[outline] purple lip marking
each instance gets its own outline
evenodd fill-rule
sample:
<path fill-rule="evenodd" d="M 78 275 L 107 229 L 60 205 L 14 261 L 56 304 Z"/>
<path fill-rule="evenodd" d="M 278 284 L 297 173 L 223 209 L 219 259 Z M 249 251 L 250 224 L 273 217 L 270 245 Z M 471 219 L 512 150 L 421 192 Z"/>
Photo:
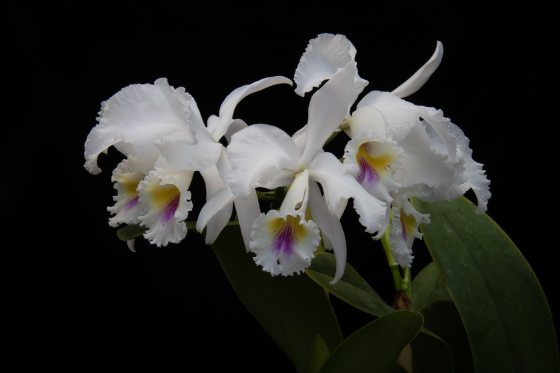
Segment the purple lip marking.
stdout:
<path fill-rule="evenodd" d="M 379 180 L 379 176 L 377 172 L 370 165 L 365 158 L 359 158 L 359 173 L 357 178 L 360 184 L 372 186 L 376 184 Z"/>
<path fill-rule="evenodd" d="M 408 233 L 406 224 L 404 223 L 402 219 L 401 218 L 402 233 L 402 237 L 406 242 L 408 239 Z"/>
<path fill-rule="evenodd" d="M 173 218 L 176 210 L 177 210 L 180 200 L 180 193 L 177 193 L 177 194 L 167 205 L 163 210 L 163 211 L 161 218 L 162 222 L 167 222 Z"/>
<path fill-rule="evenodd" d="M 124 208 L 127 209 L 131 209 L 138 205 L 139 201 L 139 196 L 135 196 L 135 197 L 131 199 L 125 204 Z"/>
<path fill-rule="evenodd" d="M 273 249 L 276 254 L 283 253 L 288 256 L 292 254 L 294 246 L 294 233 L 291 224 L 288 223 L 283 225 L 278 235 L 274 241 L 274 245 Z"/>

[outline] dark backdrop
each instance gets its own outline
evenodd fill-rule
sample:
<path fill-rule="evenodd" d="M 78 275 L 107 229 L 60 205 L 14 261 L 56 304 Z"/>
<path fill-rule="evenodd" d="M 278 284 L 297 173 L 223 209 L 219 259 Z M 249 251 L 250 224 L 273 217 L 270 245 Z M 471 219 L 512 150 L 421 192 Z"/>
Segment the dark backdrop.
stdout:
<path fill-rule="evenodd" d="M 204 117 L 216 113 L 223 98 L 236 87 L 273 74 L 291 77 L 308 40 L 322 32 L 343 33 L 356 45 L 360 75 L 370 81 L 369 89 L 391 90 L 407 78 L 429 58 L 438 39 L 446 46 L 442 65 L 426 86 L 409 99 L 416 103 L 441 108 L 470 137 L 476 160 L 485 164 L 493 189 L 488 211 L 519 245 L 541 280 L 555 315 L 560 307 L 553 274 L 556 262 L 550 259 L 555 245 L 554 220 L 546 217 L 555 201 L 552 163 L 550 106 L 543 105 L 541 85 L 547 77 L 545 33 L 539 25 L 541 14 L 527 9 L 464 7 L 370 4 L 371 10 L 346 3 L 311 11 L 280 3 L 253 8 L 186 3 L 178 6 L 160 2 L 148 7 L 134 4 L 31 7 L 6 10 L 9 29 L 5 46 L 4 88 L 8 92 L 2 149 L 3 170 L 2 185 L 7 222 L 3 241 L 10 309 L 16 312 L 8 324 L 16 327 L 15 356 L 21 369 L 37 364 L 63 371 L 196 371 L 195 366 L 203 364 L 209 372 L 223 365 L 244 371 L 290 371 L 292 366 L 240 304 L 224 277 L 213 254 L 197 233 L 191 232 L 182 244 L 159 249 L 140 241 L 137 254 L 130 253 L 107 224 L 107 209 L 113 194 L 109 172 L 119 159 L 115 151 L 100 160 L 105 172 L 95 177 L 83 170 L 83 142 L 94 124 L 100 103 L 130 83 L 149 83 L 166 76 L 173 86 L 184 86 L 195 98 Z M 260 122 L 276 124 L 291 133 L 305 122 L 308 99 L 299 99 L 288 86 L 279 86 L 244 100 L 236 114 L 251 123 Z M 386 299 L 391 299 L 390 277 L 380 252 L 357 227 L 352 210 L 343 216 L 349 232 L 350 260 Z M 336 302 L 335 306 L 344 318 L 343 327 L 346 334 L 367 321 L 369 317 Z M 195 209 L 201 207 L 203 188 L 199 177 L 193 182 Z M 416 269 L 427 262 L 427 255 L 418 245 Z"/>

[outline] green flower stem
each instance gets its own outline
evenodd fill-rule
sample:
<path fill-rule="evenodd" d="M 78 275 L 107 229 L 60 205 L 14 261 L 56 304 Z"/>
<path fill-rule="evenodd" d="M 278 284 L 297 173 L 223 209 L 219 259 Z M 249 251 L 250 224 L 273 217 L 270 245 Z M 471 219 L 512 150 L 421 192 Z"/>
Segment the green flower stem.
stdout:
<path fill-rule="evenodd" d="M 274 200 L 278 199 L 278 194 L 275 189 L 271 191 L 257 191 L 257 195 L 259 200 Z"/>
<path fill-rule="evenodd" d="M 411 274 L 410 267 L 405 267 L 404 270 L 404 277 L 401 284 L 402 288 L 402 289 L 406 294 L 409 298 L 411 295 L 410 293 L 411 291 L 410 287 L 411 283 Z"/>
<path fill-rule="evenodd" d="M 404 281 L 402 277 L 400 272 L 398 263 L 394 259 L 392 254 L 390 241 L 389 236 L 389 229 L 387 229 L 382 237 L 381 241 L 385 254 L 392 275 L 395 288 L 398 291 L 403 290 L 403 283 Z M 410 281 L 410 273 L 409 275 L 407 286 Z"/>

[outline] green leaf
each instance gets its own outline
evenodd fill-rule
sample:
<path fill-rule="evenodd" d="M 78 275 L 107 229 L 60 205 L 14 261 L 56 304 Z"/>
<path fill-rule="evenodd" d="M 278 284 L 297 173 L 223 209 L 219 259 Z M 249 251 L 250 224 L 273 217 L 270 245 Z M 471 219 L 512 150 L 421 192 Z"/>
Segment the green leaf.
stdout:
<path fill-rule="evenodd" d="M 415 373 L 449 373 L 454 372 L 453 365 L 453 356 L 450 348 L 444 340 L 435 334 L 424 328 L 411 343 L 412 347 L 413 371 Z"/>
<path fill-rule="evenodd" d="M 306 373 L 319 373 L 322 366 L 329 356 L 329 351 L 328 347 L 323 339 L 318 335 L 316 335 L 312 345 L 309 352 L 309 356 L 304 371 Z"/>
<path fill-rule="evenodd" d="M 412 302 L 414 309 L 418 310 L 422 310 L 422 309 L 435 301 L 442 300 L 450 300 L 450 297 L 444 281 L 436 264 L 432 262 L 422 269 L 414 279 L 412 283 L 411 294 Z"/>
<path fill-rule="evenodd" d="M 326 290 L 350 305 L 367 313 L 377 316 L 382 316 L 389 313 L 394 312 L 393 308 L 386 304 L 383 300 L 360 275 L 351 265 L 346 264 L 345 273 L 342 279 L 334 285 L 330 283 L 332 281 L 335 271 L 335 258 L 333 254 L 325 253 L 314 258 L 311 265 L 306 271 L 307 275 Z"/>
<path fill-rule="evenodd" d="M 148 228 L 135 224 L 131 224 L 118 229 L 116 233 L 118 238 L 123 241 L 126 241 L 137 238 L 143 235 L 143 234 L 147 229 Z"/>
<path fill-rule="evenodd" d="M 308 365 L 310 346 L 314 345 L 317 334 L 324 341 L 329 350 L 334 349 L 340 342 L 342 338 L 336 317 L 325 292 L 305 275 L 296 275 L 292 277 L 273 277 L 255 264 L 252 258 L 252 254 L 246 253 L 238 226 L 228 226 L 223 230 L 218 239 L 212 246 L 227 277 L 237 295 L 260 324 L 292 361 L 300 372 L 304 372 Z"/>
<path fill-rule="evenodd" d="M 392 372 L 401 351 L 418 333 L 422 326 L 423 319 L 421 314 L 408 311 L 398 311 L 379 318 L 371 322 L 348 337 L 333 351 L 321 369 L 321 373 L 366 373 L 374 372 L 379 373 Z"/>
<path fill-rule="evenodd" d="M 457 373 L 470 373 L 474 372 L 474 368 L 473 361 L 469 344 L 461 319 L 455 306 L 451 301 L 436 301 L 423 309 L 422 312 L 424 316 L 424 327 L 435 333 L 444 340 L 451 350 L 453 356 L 454 370 Z"/>
<path fill-rule="evenodd" d="M 485 214 L 475 215 L 473 204 L 463 197 L 451 202 L 428 203 L 415 200 L 415 205 L 420 211 L 431 215 L 431 224 L 421 226 L 426 244 L 445 281 L 463 322 L 472 352 L 476 372 L 560 372 L 560 361 L 552 317 L 545 295 L 533 271 L 516 246 L 494 221 Z"/>
<path fill-rule="evenodd" d="M 390 372 L 395 373 L 409 373 L 405 368 L 398 364 L 393 368 L 394 369 Z"/>

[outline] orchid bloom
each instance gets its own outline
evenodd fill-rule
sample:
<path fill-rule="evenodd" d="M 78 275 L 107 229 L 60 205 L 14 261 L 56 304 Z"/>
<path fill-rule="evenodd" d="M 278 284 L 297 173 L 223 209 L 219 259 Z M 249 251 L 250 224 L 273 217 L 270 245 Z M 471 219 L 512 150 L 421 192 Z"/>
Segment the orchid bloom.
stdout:
<path fill-rule="evenodd" d="M 236 104 L 247 95 L 275 84 L 290 82 L 287 78 L 273 77 L 242 87 L 226 98 L 220 111 L 219 126 L 212 132 L 205 126 L 195 101 L 183 88 L 172 88 L 165 79 L 159 79 L 153 84 L 137 84 L 126 87 L 103 103 L 98 119 L 98 125 L 94 127 L 88 136 L 85 146 L 86 169 L 95 175 L 101 171 L 97 164 L 98 155 L 113 146 L 127 157 L 115 169 L 112 179 L 117 190 L 115 205 L 107 209 L 114 215 L 110 220 L 110 225 L 129 224 L 139 224 L 148 228 L 144 235 L 150 242 L 159 246 L 180 242 L 186 235 L 187 229 L 185 221 L 192 208 L 188 188 L 196 171 L 212 170 L 222 155 L 223 146 L 217 140 L 228 130 Z M 208 194 L 215 188 L 215 179 L 205 176 Z M 220 217 L 214 220 L 214 224 L 221 224 L 228 211 L 224 211 Z M 213 172 L 207 171 L 203 176 Z"/>
<path fill-rule="evenodd" d="M 415 105 L 402 99 L 418 91 L 427 81 L 440 64 L 443 56 L 443 45 L 437 41 L 436 50 L 430 59 L 406 81 L 391 92 L 371 91 L 359 102 L 355 111 L 341 123 L 351 138 L 345 150 L 344 163 L 347 172 L 355 177 L 368 192 L 391 205 L 392 216 L 389 234 L 394 257 L 402 267 L 410 266 L 413 258 L 411 249 L 414 238 L 421 238 L 418 225 L 429 222 L 429 217 L 416 211 L 408 199 L 414 197 L 430 201 L 454 199 L 472 188 L 478 200 L 477 212 L 484 212 L 490 195 L 489 182 L 481 165 L 473 160 L 468 139 L 459 128 L 443 115 L 441 111 L 433 108 Z M 335 73 L 350 61 L 354 61 L 356 50 L 349 40 L 342 35 L 322 34 L 310 42 L 295 73 L 296 93 L 305 93 L 325 80 L 332 79 Z"/>
<path fill-rule="evenodd" d="M 259 212 L 258 198 L 254 191 L 245 196 L 234 196 L 222 175 L 226 175 L 231 169 L 225 147 L 221 146 L 220 158 L 215 165 L 200 172 L 205 181 L 207 196 L 207 201 L 201 210 L 196 225 L 197 231 L 202 232 L 206 228 L 205 244 L 212 244 L 231 218 L 233 206 L 235 207 L 240 228 L 246 247 L 248 247 L 251 227 Z M 218 116 L 211 115 L 208 121 L 208 130 L 213 140 L 217 142 L 224 136 L 229 143 L 232 135 L 248 125 L 241 119 L 232 119 L 236 107 L 240 101 L 249 95 L 275 85 L 282 84 L 293 85 L 290 79 L 279 76 L 262 79 L 251 84 L 242 86 L 234 90 L 225 98 L 220 107 Z M 179 160 L 182 155 L 178 155 Z"/>
<path fill-rule="evenodd" d="M 347 115 L 350 106 L 368 82 L 357 78 L 356 65 L 354 61 L 349 62 L 333 74 L 331 79 L 313 95 L 310 101 L 304 136 L 291 137 L 283 131 L 270 125 L 256 124 L 249 126 L 233 135 L 227 151 L 231 165 L 228 181 L 232 192 L 237 196 L 248 196 L 258 187 L 273 190 L 280 187 L 289 187 L 280 209 L 261 214 L 253 223 L 249 249 L 256 254 L 254 261 L 273 275 L 280 274 L 286 276 L 301 272 L 309 265 L 320 242 L 321 232 L 326 246 L 333 249 L 336 257 L 336 271 L 333 283 L 343 276 L 346 259 L 346 242 L 339 218 L 349 198 L 353 198 L 355 207 L 366 230 L 373 234 L 383 232 L 387 222 L 388 211 L 385 203 L 367 193 L 354 178 L 344 172 L 344 167 L 335 156 L 322 150 L 323 145 Z M 322 195 L 318 183 L 322 188 Z"/>

